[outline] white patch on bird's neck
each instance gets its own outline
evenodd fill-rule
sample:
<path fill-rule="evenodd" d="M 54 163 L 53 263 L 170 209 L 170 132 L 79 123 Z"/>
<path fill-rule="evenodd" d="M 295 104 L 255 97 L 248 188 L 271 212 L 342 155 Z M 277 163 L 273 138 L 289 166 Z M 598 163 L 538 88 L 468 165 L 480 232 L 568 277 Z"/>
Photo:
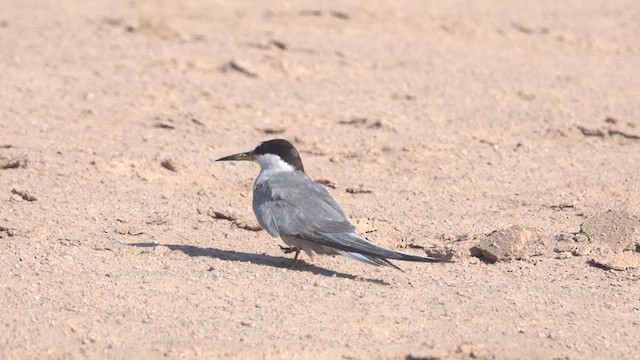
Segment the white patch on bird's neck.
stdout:
<path fill-rule="evenodd" d="M 286 162 L 282 160 L 280 156 L 272 154 L 264 154 L 256 156 L 256 162 L 260 165 L 261 169 L 260 174 L 256 180 L 256 184 L 266 180 L 273 175 L 284 172 L 291 172 L 295 170 L 295 168 Z"/>

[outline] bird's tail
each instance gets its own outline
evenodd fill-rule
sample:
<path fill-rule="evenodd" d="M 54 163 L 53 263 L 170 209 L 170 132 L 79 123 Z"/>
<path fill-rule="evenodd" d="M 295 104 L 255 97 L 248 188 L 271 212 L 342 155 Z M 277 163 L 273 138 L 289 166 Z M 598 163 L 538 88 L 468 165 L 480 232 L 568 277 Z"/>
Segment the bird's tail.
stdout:
<path fill-rule="evenodd" d="M 433 257 L 425 257 L 408 254 L 387 249 L 372 243 L 371 244 L 378 248 L 370 252 L 360 248 L 357 252 L 352 251 L 336 250 L 342 255 L 375 266 L 389 266 L 401 271 L 403 271 L 401 268 L 389 261 L 389 259 L 418 262 L 428 262 L 433 263 L 450 262 L 452 261 L 446 259 Z M 368 240 L 361 238 L 365 241 L 369 242 Z"/>
<path fill-rule="evenodd" d="M 310 240 L 323 245 L 332 248 L 340 254 L 365 263 L 377 266 L 390 266 L 400 270 L 400 268 L 388 260 L 397 260 L 419 262 L 429 262 L 433 263 L 440 262 L 452 262 L 448 260 L 434 257 L 425 257 L 407 254 L 389 249 L 376 244 L 354 233 L 323 233 L 319 236 Z"/>
<path fill-rule="evenodd" d="M 350 252 L 338 250 L 337 252 L 341 255 L 348 257 L 352 259 L 376 266 L 389 266 L 401 271 L 403 271 L 402 269 L 389 261 L 385 258 L 373 256 L 355 252 Z"/>

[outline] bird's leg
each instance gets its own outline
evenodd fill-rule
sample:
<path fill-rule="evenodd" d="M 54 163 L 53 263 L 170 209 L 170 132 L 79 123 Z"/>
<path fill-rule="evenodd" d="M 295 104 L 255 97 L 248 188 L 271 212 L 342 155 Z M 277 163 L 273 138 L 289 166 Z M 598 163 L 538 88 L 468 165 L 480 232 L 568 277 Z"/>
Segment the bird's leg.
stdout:
<path fill-rule="evenodd" d="M 300 249 L 296 248 L 294 248 L 295 252 L 295 254 L 291 267 L 295 267 L 297 264 L 299 255 L 301 251 Z"/>
<path fill-rule="evenodd" d="M 293 261 L 291 267 L 295 267 L 296 266 L 298 262 L 298 258 L 301 251 L 298 247 L 292 246 L 289 247 L 281 246 L 280 247 L 286 255 L 287 254 L 294 252 L 295 252 L 295 257 L 294 255 Z"/>

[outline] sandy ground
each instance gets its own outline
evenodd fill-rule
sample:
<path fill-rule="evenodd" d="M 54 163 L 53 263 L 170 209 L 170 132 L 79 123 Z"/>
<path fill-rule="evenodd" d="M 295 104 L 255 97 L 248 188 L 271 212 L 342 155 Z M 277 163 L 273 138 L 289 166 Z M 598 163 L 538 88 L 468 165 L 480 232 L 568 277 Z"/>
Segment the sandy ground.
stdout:
<path fill-rule="evenodd" d="M 640 6 L 634 1 L 507 1 L 439 2 L 407 1 L 303 2 L 125 1 L 1 1 L 0 10 L 0 358 L 205 358 L 484 359 L 632 359 L 640 354 L 640 234 L 638 223 L 640 208 Z M 258 229 L 251 208 L 251 189 L 258 165 L 213 163 L 217 157 L 251 149 L 260 141 L 276 137 L 288 138 L 299 148 L 309 176 L 323 180 L 362 234 L 387 247 L 416 254 L 447 256 L 453 264 L 398 263 L 404 271 L 369 266 L 345 258 L 317 257 L 293 269 L 279 242 Z"/>

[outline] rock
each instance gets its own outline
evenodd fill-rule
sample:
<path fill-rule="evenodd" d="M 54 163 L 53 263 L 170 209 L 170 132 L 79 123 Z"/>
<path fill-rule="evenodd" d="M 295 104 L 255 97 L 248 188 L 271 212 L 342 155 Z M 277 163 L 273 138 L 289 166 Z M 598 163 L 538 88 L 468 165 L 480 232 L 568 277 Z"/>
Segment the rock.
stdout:
<path fill-rule="evenodd" d="M 405 360 L 438 360 L 443 359 L 447 357 L 446 355 L 447 355 L 444 351 L 430 350 L 429 351 L 425 351 L 413 352 L 405 356 Z"/>
<path fill-rule="evenodd" d="M 591 265 L 608 270 L 624 270 L 640 268 L 640 254 L 628 251 L 625 251 L 620 253 L 605 252 L 598 254 L 592 258 L 589 262 Z"/>
<path fill-rule="evenodd" d="M 116 233 L 122 235 L 128 235 L 135 236 L 144 234 L 144 230 L 142 228 L 138 227 L 129 227 L 119 226 L 114 229 L 115 234 Z"/>
<path fill-rule="evenodd" d="M 588 238 L 590 243 L 601 244 L 605 244 L 615 253 L 620 253 L 626 250 L 634 250 L 640 240 L 640 220 L 636 217 L 624 211 L 609 210 L 609 211 L 598 214 L 591 217 L 584 221 L 580 229 L 580 234 L 584 235 Z"/>
<path fill-rule="evenodd" d="M 497 357 L 489 351 L 485 345 L 480 344 L 476 344 L 469 342 L 465 342 L 460 344 L 455 352 L 457 355 L 461 355 L 465 358 L 476 359 L 494 359 Z"/>
<path fill-rule="evenodd" d="M 573 257 L 573 253 L 569 251 L 561 251 L 563 252 L 558 252 L 556 256 L 556 259 L 568 259 L 572 257 Z"/>
<path fill-rule="evenodd" d="M 24 190 L 19 190 L 15 188 L 11 190 L 11 193 L 17 195 L 22 199 L 30 202 L 37 201 L 37 197 L 32 194 L 31 192 Z"/>
<path fill-rule="evenodd" d="M 492 262 L 527 259 L 533 256 L 545 255 L 548 251 L 548 237 L 543 233 L 537 230 L 518 225 L 514 225 L 506 229 L 494 231 L 488 235 L 475 246 L 471 249 L 472 255 L 485 258 Z"/>
<path fill-rule="evenodd" d="M 164 167 L 164 168 L 174 172 L 178 172 L 179 171 L 179 167 L 177 163 L 171 159 L 166 159 L 162 161 L 161 162 L 161 166 Z"/>

